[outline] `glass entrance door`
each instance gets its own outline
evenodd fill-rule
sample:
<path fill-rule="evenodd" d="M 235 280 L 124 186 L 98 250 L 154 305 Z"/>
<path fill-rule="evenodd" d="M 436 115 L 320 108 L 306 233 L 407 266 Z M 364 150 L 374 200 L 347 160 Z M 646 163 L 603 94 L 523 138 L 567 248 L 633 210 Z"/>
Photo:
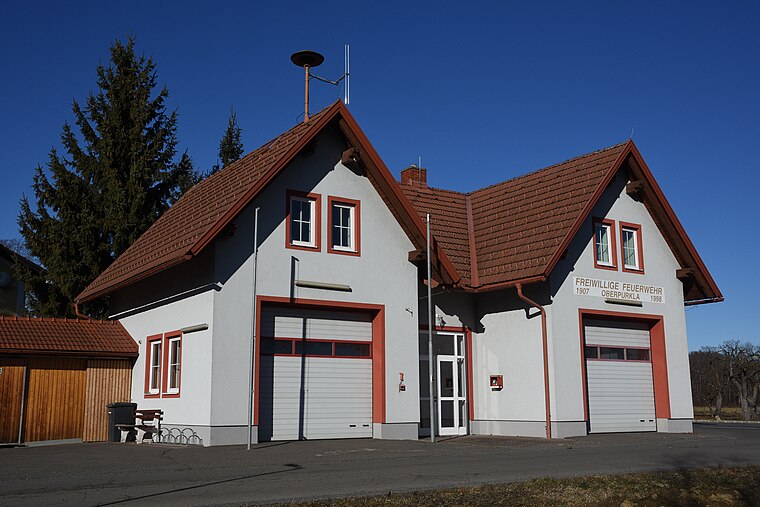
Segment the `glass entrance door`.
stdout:
<path fill-rule="evenodd" d="M 451 435 L 462 435 L 467 434 L 467 415 L 465 353 L 464 335 L 460 333 L 447 333 L 438 331 L 434 336 L 434 369 L 436 384 L 436 392 L 434 398 L 436 417 L 436 434 L 444 436 Z M 429 407 L 430 399 L 427 368 L 427 333 L 421 332 L 420 337 L 421 352 L 420 359 L 421 429 L 420 433 L 429 435 Z"/>

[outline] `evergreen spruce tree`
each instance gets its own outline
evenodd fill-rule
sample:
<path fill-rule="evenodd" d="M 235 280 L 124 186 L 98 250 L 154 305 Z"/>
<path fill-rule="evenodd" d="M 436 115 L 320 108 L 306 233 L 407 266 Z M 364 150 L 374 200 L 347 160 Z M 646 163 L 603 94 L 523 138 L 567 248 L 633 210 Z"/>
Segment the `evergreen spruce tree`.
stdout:
<path fill-rule="evenodd" d="M 237 123 L 236 112 L 232 108 L 227 127 L 220 141 L 218 156 L 221 162 L 214 165 L 208 173 L 204 174 L 201 179 L 211 175 L 226 167 L 236 160 L 240 159 L 244 152 L 244 148 L 241 139 L 242 130 Z"/>
<path fill-rule="evenodd" d="M 222 168 L 226 167 L 233 162 L 242 157 L 244 148 L 241 139 L 241 135 L 242 131 L 237 122 L 236 113 L 232 108 L 227 127 L 219 145 L 219 159 L 221 160 Z"/>
<path fill-rule="evenodd" d="M 83 106 L 76 101 L 72 105 L 78 136 L 68 122 L 64 124 L 61 139 L 64 155 L 54 148 L 50 152 L 46 170 L 37 166 L 33 186 L 36 201 L 34 209 L 24 195 L 18 220 L 21 233 L 30 252 L 48 269 L 46 275 L 36 275 L 28 271 L 19 273 L 30 290 L 29 305 L 35 314 L 45 316 L 71 316 L 73 298 L 80 292 L 164 212 L 192 182 L 194 174 L 192 162 L 186 152 L 175 162 L 177 139 L 177 113 L 165 111 L 168 92 L 165 87 L 154 93 L 157 83 L 156 66 L 152 58 L 136 55 L 133 37 L 124 43 L 117 41 L 110 47 L 110 64 L 97 66 L 97 93 L 89 95 Z M 103 301 L 87 308 L 91 314 L 102 316 L 106 309 Z"/>

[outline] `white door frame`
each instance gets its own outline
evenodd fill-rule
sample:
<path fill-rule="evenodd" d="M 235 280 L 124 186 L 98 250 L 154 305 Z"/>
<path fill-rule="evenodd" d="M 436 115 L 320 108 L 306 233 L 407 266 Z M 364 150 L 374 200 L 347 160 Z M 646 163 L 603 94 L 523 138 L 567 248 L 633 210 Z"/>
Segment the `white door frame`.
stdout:
<path fill-rule="evenodd" d="M 468 434 L 468 406 L 467 365 L 465 353 L 466 336 L 463 332 L 449 331 L 434 331 L 434 349 L 436 349 L 435 340 L 448 339 L 452 340 L 454 354 L 441 354 L 435 356 L 436 392 L 434 397 L 436 412 L 436 434 L 441 436 L 464 435 Z M 441 362 L 449 362 L 452 366 L 453 396 L 441 396 L 442 390 L 441 381 L 442 383 Z M 443 402 L 451 402 L 454 420 L 453 426 L 442 427 L 442 408 Z M 420 361 L 427 361 L 427 355 L 423 351 L 420 356 Z M 463 402 L 464 422 L 460 417 L 460 406 Z M 420 435 L 429 435 L 429 429 L 421 429 Z M 429 397 L 421 397 L 422 401 L 429 401 Z M 427 336 L 427 331 L 422 329 L 421 334 Z M 427 378 L 421 380 L 427 383 Z"/>

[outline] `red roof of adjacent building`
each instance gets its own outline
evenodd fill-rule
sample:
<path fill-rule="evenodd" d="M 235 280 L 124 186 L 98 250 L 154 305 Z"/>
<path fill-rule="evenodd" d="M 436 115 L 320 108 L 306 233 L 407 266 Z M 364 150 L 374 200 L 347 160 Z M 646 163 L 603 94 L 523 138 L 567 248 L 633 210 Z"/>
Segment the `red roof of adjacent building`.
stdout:
<path fill-rule="evenodd" d="M 0 316 L 0 353 L 29 354 L 60 354 L 90 356 L 135 357 L 139 354 L 137 344 L 118 321 L 108 321 L 77 319 L 18 317 Z"/>

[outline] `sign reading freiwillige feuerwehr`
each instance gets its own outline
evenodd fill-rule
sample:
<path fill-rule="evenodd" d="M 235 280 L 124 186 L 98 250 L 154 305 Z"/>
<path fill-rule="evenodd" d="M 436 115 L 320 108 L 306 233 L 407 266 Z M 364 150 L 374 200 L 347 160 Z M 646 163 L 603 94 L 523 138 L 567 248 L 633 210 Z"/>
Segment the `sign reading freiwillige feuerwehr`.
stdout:
<path fill-rule="evenodd" d="M 610 280 L 604 280 L 585 277 L 574 277 L 574 293 L 580 295 L 638 302 L 665 303 L 664 288 L 657 286 Z"/>

